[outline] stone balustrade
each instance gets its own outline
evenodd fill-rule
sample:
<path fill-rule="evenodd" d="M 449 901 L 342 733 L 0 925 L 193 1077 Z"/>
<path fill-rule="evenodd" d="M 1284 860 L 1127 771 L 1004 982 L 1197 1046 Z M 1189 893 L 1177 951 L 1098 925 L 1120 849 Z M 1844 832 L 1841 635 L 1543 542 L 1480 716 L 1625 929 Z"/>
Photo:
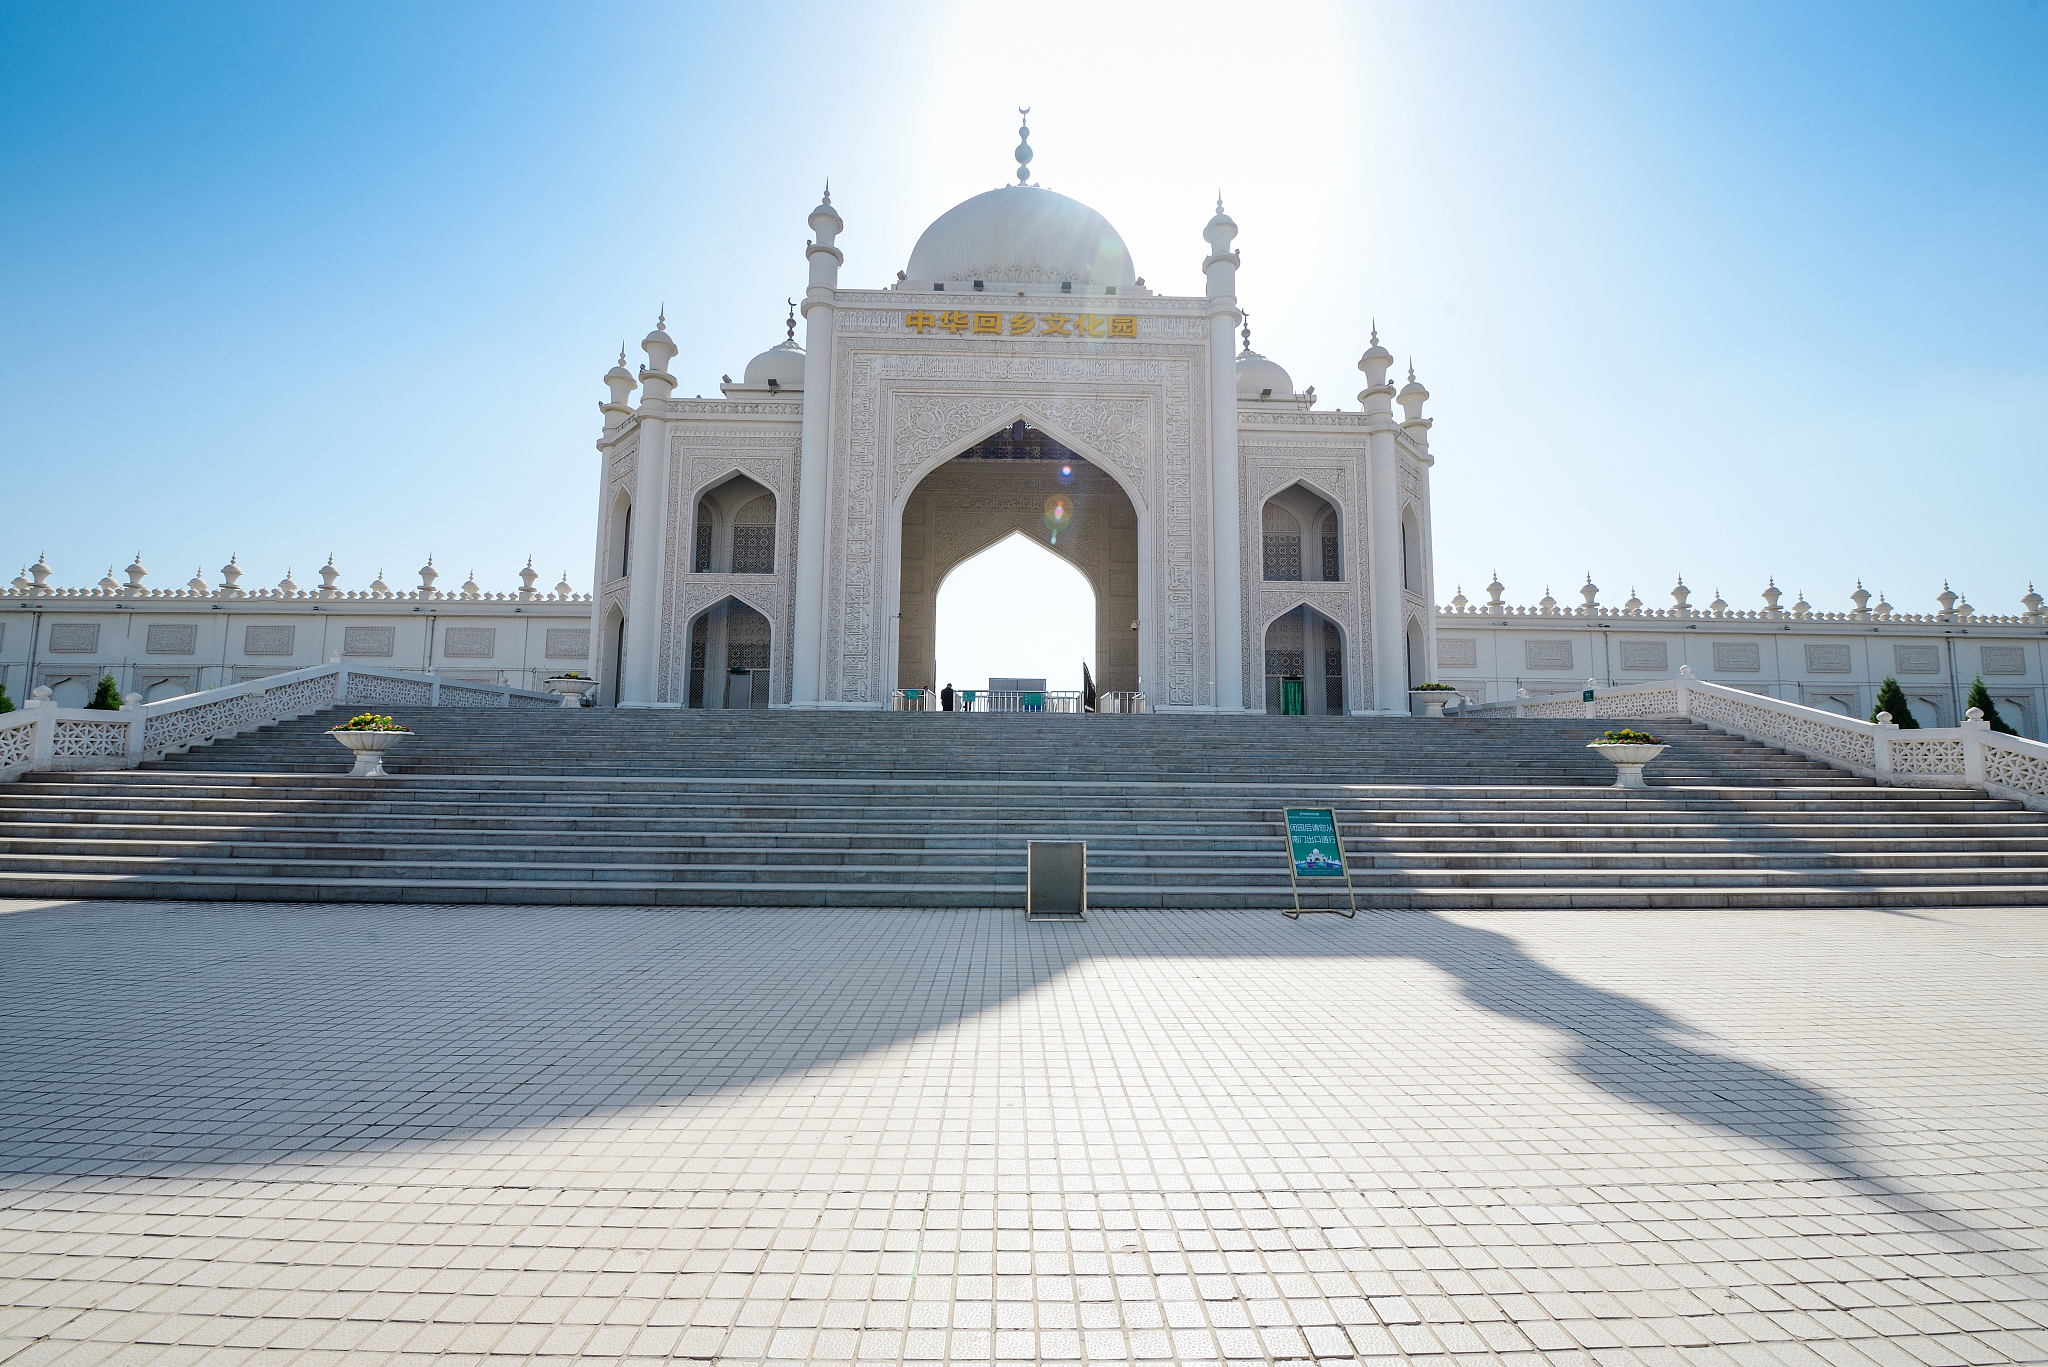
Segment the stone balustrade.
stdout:
<path fill-rule="evenodd" d="M 359 706 L 561 707 L 554 694 L 447 679 L 438 675 L 328 664 L 146 704 L 133 693 L 119 711 L 58 707 L 47 688 L 39 688 L 21 709 L 0 715 L 0 781 L 9 781 L 27 772 L 127 768 L 211 741 L 305 715 L 337 704 Z"/>
<path fill-rule="evenodd" d="M 1704 681 L 1682 668 L 1677 679 L 1605 689 L 1594 687 L 1577 694 L 1530 698 L 1470 710 L 1477 714 L 1512 711 L 1515 716 L 1640 721 L 1680 719 L 1703 723 L 1730 734 L 1787 750 L 1887 785 L 1982 788 L 1993 795 L 2018 800 L 2033 810 L 2048 811 L 2048 743 L 1995 733 L 1974 707 L 1958 727 L 1904 729 L 1888 721 L 1865 721 Z"/>

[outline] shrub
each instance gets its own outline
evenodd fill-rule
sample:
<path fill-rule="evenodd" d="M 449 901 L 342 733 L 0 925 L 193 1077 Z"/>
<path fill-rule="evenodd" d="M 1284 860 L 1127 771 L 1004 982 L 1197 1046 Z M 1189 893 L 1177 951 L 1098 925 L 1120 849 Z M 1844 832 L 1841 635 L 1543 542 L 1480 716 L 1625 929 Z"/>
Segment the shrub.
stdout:
<path fill-rule="evenodd" d="M 86 707 L 91 710 L 107 710 L 118 711 L 124 706 L 115 678 L 111 673 L 106 673 L 100 679 L 96 693 Z"/>
<path fill-rule="evenodd" d="M 1606 731 L 1600 740 L 1591 743 L 1595 745 L 1654 745 L 1663 743 L 1648 733 L 1627 729 Z"/>
<path fill-rule="evenodd" d="M 1894 676 L 1886 676 L 1880 685 L 1877 695 L 1876 704 L 1870 719 L 1875 723 L 1879 713 L 1889 712 L 1893 723 L 1903 729 L 1920 729 L 1920 723 L 1914 718 L 1901 687 Z"/>
<path fill-rule="evenodd" d="M 329 729 L 339 731 L 409 732 L 409 728 L 397 723 L 391 716 L 365 713 L 357 715 L 346 722 Z"/>
<path fill-rule="evenodd" d="M 1995 733 L 2010 735 L 2018 734 L 1998 713 L 1996 706 L 1980 676 L 1975 680 L 1968 696 L 1966 708 L 1976 708 L 1982 710 L 1983 718 Z"/>
<path fill-rule="evenodd" d="M 0 682 L 0 714 L 5 714 L 16 710 L 15 704 L 9 696 L 5 687 L 4 682 Z"/>
<path fill-rule="evenodd" d="M 1456 691 L 1454 686 L 1446 683 L 1434 682 L 1425 682 L 1412 685 L 1411 691 Z"/>

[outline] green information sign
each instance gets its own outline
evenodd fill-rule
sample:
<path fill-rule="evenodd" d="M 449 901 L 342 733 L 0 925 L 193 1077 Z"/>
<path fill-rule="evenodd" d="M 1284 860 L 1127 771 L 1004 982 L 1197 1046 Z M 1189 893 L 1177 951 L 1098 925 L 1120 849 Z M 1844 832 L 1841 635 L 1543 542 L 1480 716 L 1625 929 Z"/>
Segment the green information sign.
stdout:
<path fill-rule="evenodd" d="M 1288 843 L 1291 885 L 1294 889 L 1295 909 L 1287 915 L 1297 919 L 1301 912 L 1299 881 L 1313 879 L 1343 879 L 1351 905 L 1350 911 L 1332 908 L 1347 916 L 1355 915 L 1355 899 L 1333 808 L 1290 808 L 1283 811 Z"/>

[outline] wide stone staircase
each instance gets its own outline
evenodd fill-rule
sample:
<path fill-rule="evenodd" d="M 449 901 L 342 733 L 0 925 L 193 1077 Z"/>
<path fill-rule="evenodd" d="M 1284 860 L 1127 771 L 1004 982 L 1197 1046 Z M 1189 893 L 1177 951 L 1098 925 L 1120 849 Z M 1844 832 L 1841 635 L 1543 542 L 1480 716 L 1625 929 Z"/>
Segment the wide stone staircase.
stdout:
<path fill-rule="evenodd" d="M 349 754 L 324 734 L 336 711 L 213 744 L 138 771 L 35 774 L 0 788 L 0 896 L 642 904 L 680 906 L 1021 906 L 1028 839 L 1085 839 L 1093 907 L 1290 907 L 1281 808 L 1335 806 L 1361 907 L 2048 905 L 2048 818 L 1973 790 L 1887 788 L 1689 723 L 1655 724 L 1672 749 L 1650 769 L 1650 791 L 1612 789 L 1613 768 L 1584 745 L 1612 723 L 1574 721 L 756 712 L 514 711 L 394 708 L 417 733 L 388 760 L 389 780 L 349 778 Z"/>

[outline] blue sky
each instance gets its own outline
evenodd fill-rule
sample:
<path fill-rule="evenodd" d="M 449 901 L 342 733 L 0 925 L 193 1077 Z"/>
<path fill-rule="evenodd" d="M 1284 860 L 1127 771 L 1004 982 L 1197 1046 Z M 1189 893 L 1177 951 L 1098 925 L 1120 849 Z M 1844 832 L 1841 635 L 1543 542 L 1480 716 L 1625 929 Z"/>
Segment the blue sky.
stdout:
<path fill-rule="evenodd" d="M 1198 293 L 1202 228 L 1219 185 L 1238 223 L 1255 346 L 1349 408 L 1370 321 L 1433 391 L 1438 575 L 1473 596 L 1497 568 L 1515 601 L 1572 592 L 1589 570 L 1607 598 L 1665 603 L 1673 577 L 1750 607 L 1767 580 L 1838 609 L 1858 577 L 1902 608 L 1927 609 L 1947 577 L 1981 610 L 2013 611 L 2030 578 L 2048 584 L 2041 511 L 2048 424 L 2048 6 L 2001 1 L 1954 7 L 1581 5 L 636 7 L 518 6 L 9 7 L 0 12 L 0 578 L 46 549 L 62 583 L 86 584 L 139 550 L 161 586 L 238 555 L 256 584 L 336 558 L 346 587 L 407 582 L 423 558 L 504 589 L 527 559 L 588 589 L 600 374 L 666 302 L 685 394 L 704 392 L 781 336 L 782 299 L 802 289 L 804 216 L 831 175 L 851 285 L 888 282 L 932 217 L 1009 176 L 1017 104 L 1031 104 L 1036 178 L 1095 206 L 1121 229 L 1153 288 Z"/>

